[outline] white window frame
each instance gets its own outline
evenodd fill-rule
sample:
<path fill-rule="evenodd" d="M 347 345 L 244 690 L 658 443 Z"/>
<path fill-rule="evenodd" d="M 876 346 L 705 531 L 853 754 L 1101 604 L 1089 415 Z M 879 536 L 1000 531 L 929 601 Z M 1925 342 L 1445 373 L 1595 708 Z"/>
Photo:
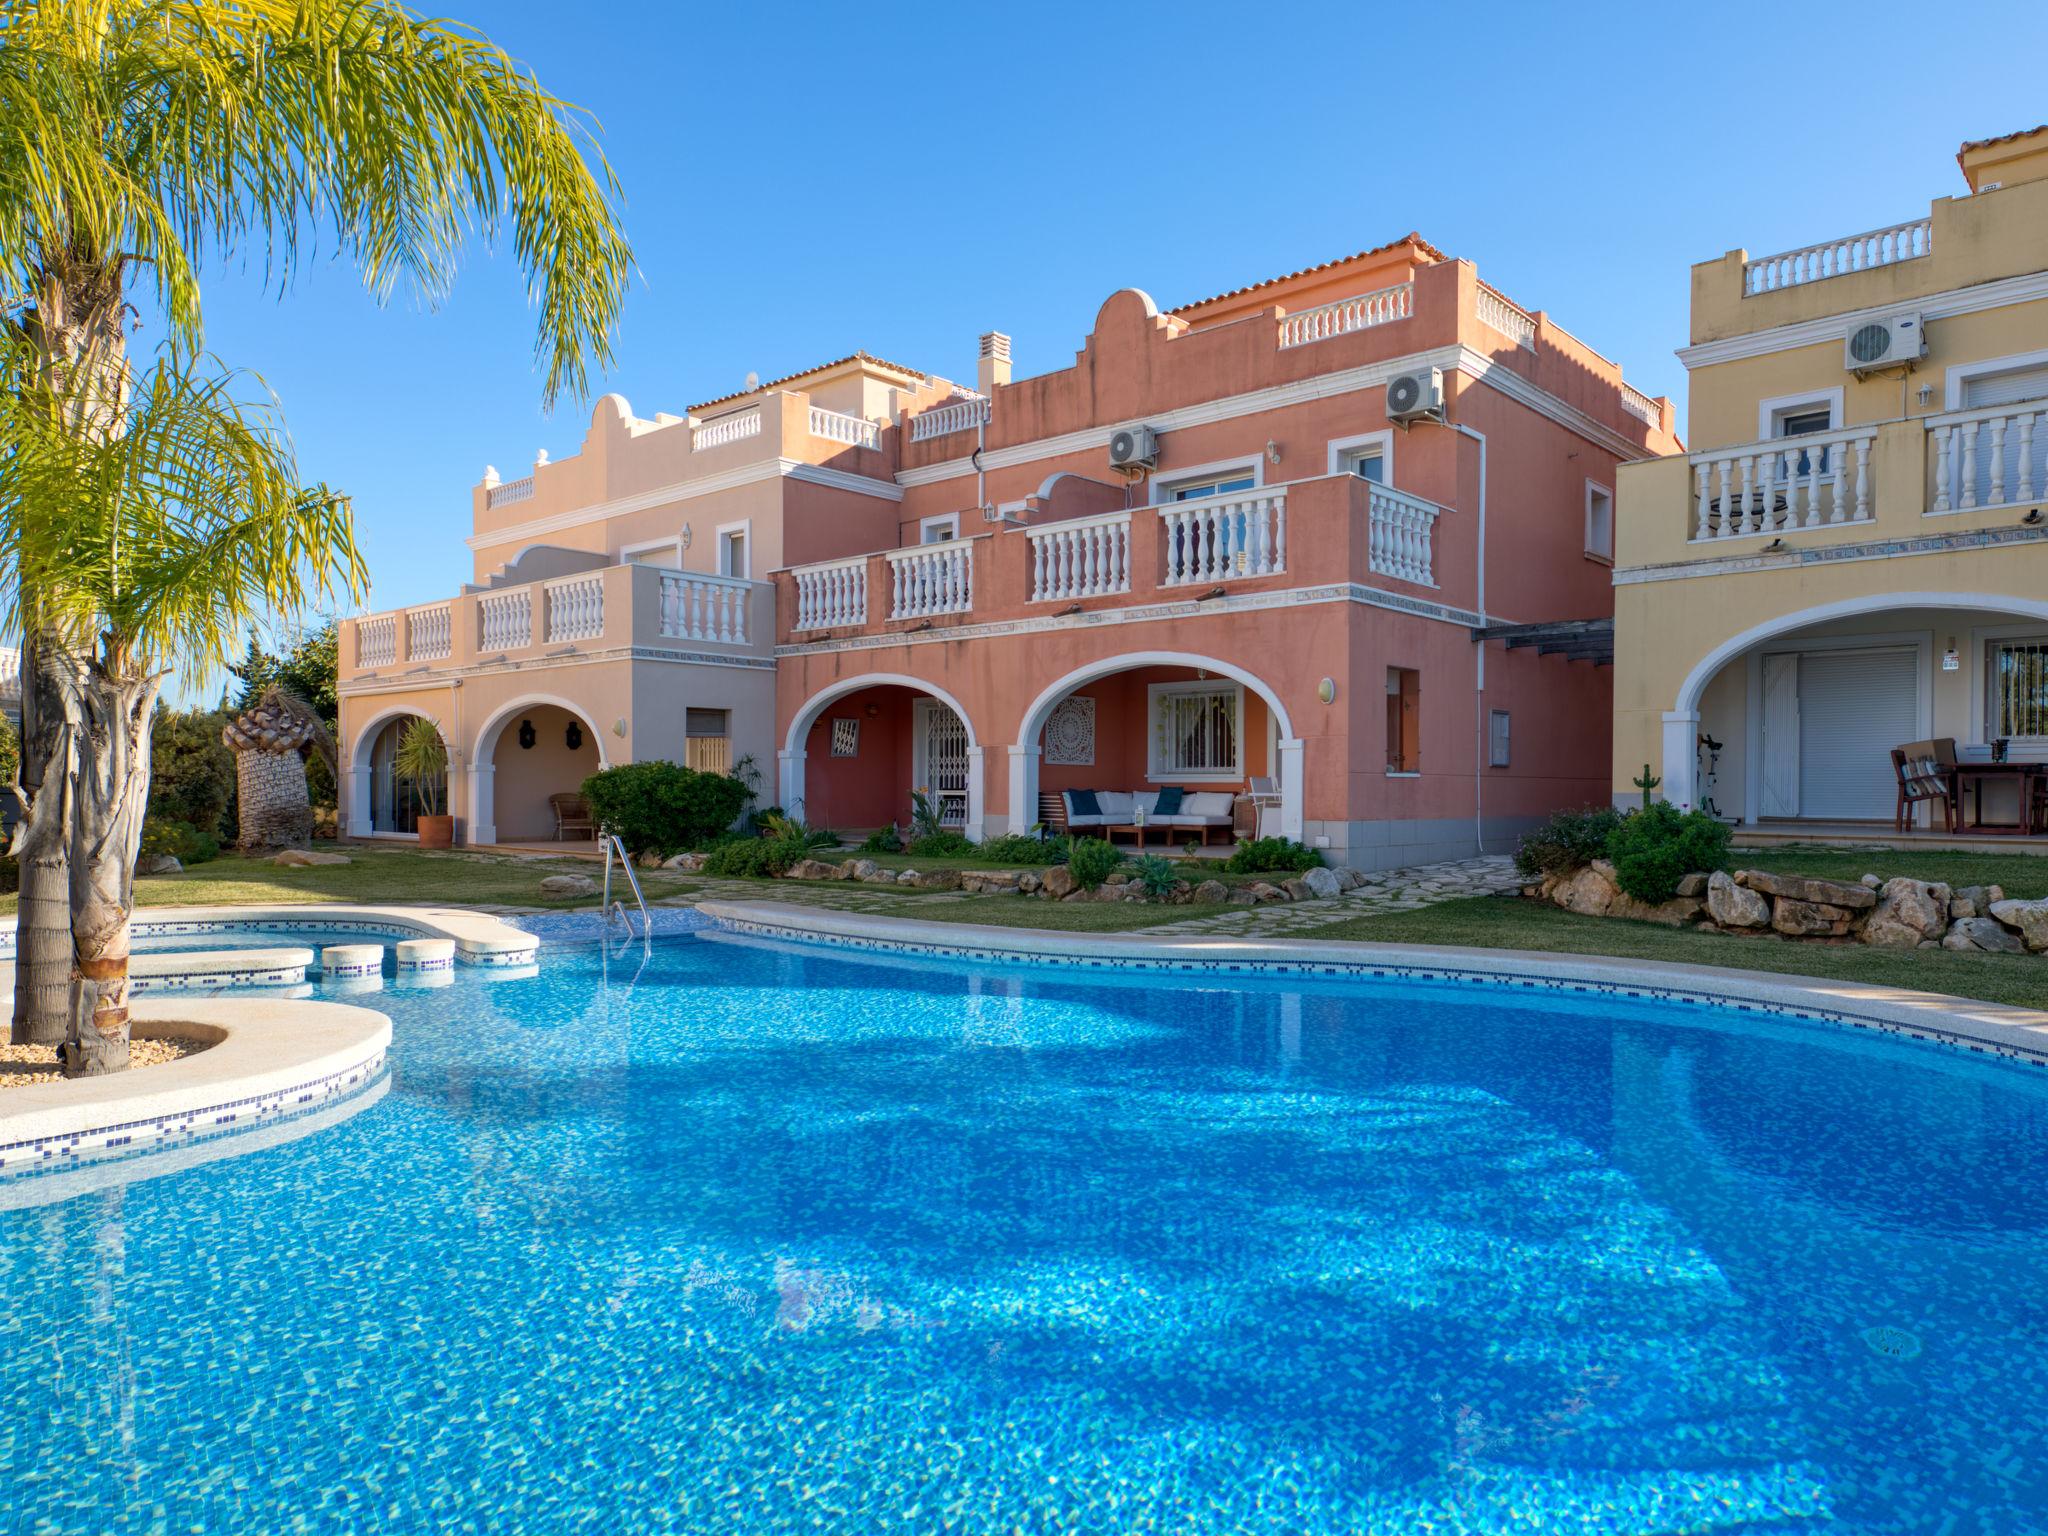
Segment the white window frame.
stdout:
<path fill-rule="evenodd" d="M 1829 432 L 1843 427 L 1844 389 L 1838 385 L 1830 389 L 1760 399 L 1758 406 L 1757 442 L 1775 441 L 1780 437 L 1779 426 L 1785 417 L 1824 408 L 1829 414 Z"/>
<path fill-rule="evenodd" d="M 681 534 L 623 545 L 619 548 L 619 563 L 624 564 L 638 564 L 632 557 L 653 551 L 666 549 L 674 552 L 676 564 L 674 568 L 679 570 L 683 568 L 684 552 Z"/>
<path fill-rule="evenodd" d="M 1488 733 L 1489 767 L 1497 769 L 1505 769 L 1512 766 L 1512 735 L 1511 710 L 1495 708 L 1490 710 Z"/>
<path fill-rule="evenodd" d="M 1394 486 L 1394 432 L 1391 428 L 1330 440 L 1327 445 L 1327 471 L 1329 475 L 1354 474 L 1353 464 L 1360 459 L 1376 455 L 1382 459 L 1384 473 L 1381 483 L 1389 487 Z"/>
<path fill-rule="evenodd" d="M 955 540 L 960 537 L 960 512 L 954 512 L 921 518 L 919 522 L 919 545 Z M 943 526 L 948 530 L 942 539 L 934 539 L 931 535 L 932 529 Z"/>
<path fill-rule="evenodd" d="M 1175 502 L 1175 491 L 1208 481 L 1239 477 L 1249 470 L 1254 490 L 1264 486 L 1263 470 L 1265 461 L 1261 454 L 1246 458 L 1214 462 L 1175 470 L 1168 476 L 1153 475 L 1150 487 L 1153 505 L 1163 506 Z"/>
<path fill-rule="evenodd" d="M 1963 409 L 1963 397 L 1967 381 L 1985 375 L 2038 367 L 2048 363 L 2048 349 L 1948 366 L 1945 372 L 1944 408 L 1950 411 Z"/>
<path fill-rule="evenodd" d="M 1612 487 L 1587 477 L 1585 481 L 1584 504 L 1585 558 L 1609 566 L 1613 566 L 1616 540 L 1615 492 Z M 1594 500 L 1597 495 L 1605 498 L 1607 513 L 1607 547 L 1604 551 L 1594 548 L 1592 541 Z"/>
<path fill-rule="evenodd" d="M 1969 631 L 1969 647 L 1963 653 L 1966 686 L 1971 690 L 1971 702 L 1969 739 L 1975 742 L 1990 742 L 1996 736 L 1991 697 L 1995 671 L 1991 664 L 1991 655 L 1996 645 L 2013 643 L 2048 643 L 2048 629 L 2038 622 L 1974 627 Z M 2045 737 L 2013 736 L 2010 741 L 2025 748 L 2031 756 L 2048 741 Z"/>
<path fill-rule="evenodd" d="M 1232 783 L 1244 780 L 1244 686 L 1220 678 L 1149 684 L 1147 696 L 1147 783 Z M 1217 695 L 1228 694 L 1232 697 L 1235 716 L 1233 735 L 1236 754 L 1232 768 L 1195 771 L 1175 770 L 1162 765 L 1160 746 L 1160 698 L 1167 696 Z"/>
<path fill-rule="evenodd" d="M 714 528 L 714 574 L 735 576 L 741 579 L 752 580 L 751 572 L 754 549 L 750 518 L 718 525 Z M 724 570 L 726 548 L 728 536 L 734 533 L 742 534 L 746 569 L 739 572 L 728 572 Z"/>

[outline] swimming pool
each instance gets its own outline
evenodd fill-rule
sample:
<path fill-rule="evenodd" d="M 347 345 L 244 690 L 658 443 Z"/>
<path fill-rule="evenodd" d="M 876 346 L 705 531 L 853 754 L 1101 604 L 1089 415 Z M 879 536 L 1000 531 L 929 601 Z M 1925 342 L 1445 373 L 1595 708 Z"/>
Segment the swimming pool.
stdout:
<path fill-rule="evenodd" d="M 718 935 L 629 950 L 549 949 L 539 976 L 380 995 L 395 1024 L 390 1092 L 317 1136 L 151 1178 L 0 1216 L 0 1476 L 22 1531 L 1196 1531 L 2018 1532 L 2042 1529 L 2048 1275 L 2048 1072 L 1909 1041 L 1652 1000 L 1415 982 L 1247 980 L 909 961 Z"/>

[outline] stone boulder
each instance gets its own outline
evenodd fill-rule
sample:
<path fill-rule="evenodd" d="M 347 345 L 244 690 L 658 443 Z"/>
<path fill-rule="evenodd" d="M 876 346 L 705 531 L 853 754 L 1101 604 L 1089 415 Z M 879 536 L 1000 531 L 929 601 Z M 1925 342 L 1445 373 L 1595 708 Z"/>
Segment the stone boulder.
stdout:
<path fill-rule="evenodd" d="M 559 874 L 546 877 L 539 883 L 542 893 L 549 896 L 561 898 L 587 897 L 597 895 L 599 887 L 592 879 L 579 874 Z"/>
<path fill-rule="evenodd" d="M 1335 868 L 1334 873 L 1338 880 L 1340 889 L 1347 892 L 1361 887 L 1367 884 L 1367 877 L 1355 867 L 1340 866 Z"/>
<path fill-rule="evenodd" d="M 1021 876 L 1018 871 L 999 871 L 967 871 L 961 873 L 961 889 L 969 893 L 984 894 L 1016 894 L 1020 888 Z"/>
<path fill-rule="evenodd" d="M 1991 907 L 2005 899 L 2003 889 L 1995 884 L 1957 888 L 1949 902 L 1949 915 L 1953 919 L 1989 916 Z"/>
<path fill-rule="evenodd" d="M 892 885 L 896 883 L 896 871 L 884 868 L 870 860 L 859 861 L 863 867 L 858 869 L 853 877 L 858 882 L 872 884 L 885 884 Z"/>
<path fill-rule="evenodd" d="M 1680 897 L 1687 897 L 1704 899 L 1707 891 L 1708 875 L 1702 872 L 1695 872 L 1683 876 L 1678 883 L 1675 894 Z"/>
<path fill-rule="evenodd" d="M 2033 952 L 2048 950 L 2048 899 L 2031 900 L 2002 900 L 1990 905 L 1990 916 L 2006 927 L 2017 931 L 2027 950 Z"/>
<path fill-rule="evenodd" d="M 840 878 L 839 867 L 823 861 L 807 858 L 795 862 L 785 873 L 784 878 L 799 881 L 833 881 Z"/>
<path fill-rule="evenodd" d="M 917 873 L 914 882 L 917 888 L 927 890 L 958 890 L 961 885 L 961 876 L 959 871 L 951 870 L 935 870 Z"/>
<path fill-rule="evenodd" d="M 900 886 L 914 887 L 920 877 L 919 872 L 912 869 L 907 869 L 896 874 L 894 883 Z"/>
<path fill-rule="evenodd" d="M 1255 881 L 1241 888 L 1241 894 L 1249 897 L 1254 904 L 1262 904 L 1284 902 L 1288 900 L 1287 892 L 1281 887 L 1266 881 Z"/>
<path fill-rule="evenodd" d="M 2025 953 L 2026 945 L 2021 936 L 2009 930 L 1991 916 L 1973 916 L 1957 919 L 1941 942 L 1944 948 L 1952 950 L 1971 950 L 2002 953 Z"/>
<path fill-rule="evenodd" d="M 1796 937 L 1840 937 L 1850 932 L 1852 913 L 1845 907 L 1788 896 L 1778 896 L 1773 904 L 1771 926 L 1777 932 Z M 1860 886 L 1853 888 L 1865 895 L 1870 894 Z"/>
<path fill-rule="evenodd" d="M 1041 892 L 1049 899 L 1060 900 L 1070 896 L 1076 888 L 1076 881 L 1070 870 L 1062 865 L 1047 869 L 1040 878 Z"/>
<path fill-rule="evenodd" d="M 662 869 L 690 873 L 701 872 L 707 856 L 700 852 L 685 852 L 673 856 L 663 862 Z"/>
<path fill-rule="evenodd" d="M 334 852 L 298 849 L 288 849 L 275 855 L 269 862 L 282 867 L 322 867 L 347 865 L 353 862 L 349 856 Z"/>
<path fill-rule="evenodd" d="M 1212 878 L 1202 881 L 1193 888 L 1191 898 L 1194 903 L 1209 904 L 1222 903 L 1230 898 L 1230 888 L 1223 882 Z"/>
<path fill-rule="evenodd" d="M 1020 894 L 1033 895 L 1037 893 L 1042 883 L 1042 878 L 1039 873 L 1027 870 L 1019 874 L 1017 884 L 1017 889 Z"/>
<path fill-rule="evenodd" d="M 1766 895 L 1811 904 L 1819 904 L 1852 910 L 1872 909 L 1879 901 L 1875 892 L 1860 884 L 1849 884 L 1821 879 L 1776 874 L 1762 871 L 1740 871 L 1734 877 L 1736 883 Z"/>
<path fill-rule="evenodd" d="M 872 882 L 881 871 L 879 866 L 874 860 L 865 858 L 849 858 L 836 865 L 836 877 L 842 880 Z"/>
<path fill-rule="evenodd" d="M 1304 879 L 1295 876 L 1280 883 L 1289 901 L 1301 901 L 1314 899 L 1314 894 Z"/>
<path fill-rule="evenodd" d="M 1551 889 L 1550 900 L 1559 907 L 1582 915 L 1606 916 L 1621 893 L 1613 878 L 1612 866 L 1603 861 L 1594 862 L 1558 880 Z"/>
<path fill-rule="evenodd" d="M 1706 907 L 1714 922 L 1724 929 L 1756 929 L 1766 927 L 1770 921 L 1769 903 L 1762 894 L 1740 885 L 1724 870 L 1711 873 L 1707 884 Z"/>
<path fill-rule="evenodd" d="M 138 864 L 136 874 L 143 876 L 163 875 L 181 873 L 184 867 L 179 859 L 167 853 L 144 857 Z"/>
<path fill-rule="evenodd" d="M 1345 889 L 1337 873 L 1331 869 L 1318 866 L 1305 872 L 1301 879 L 1312 897 L 1320 899 L 1334 898 Z"/>
<path fill-rule="evenodd" d="M 1684 927 L 1700 921 L 1705 912 L 1705 902 L 1697 896 L 1675 896 L 1662 903 L 1651 905 L 1618 891 L 1606 914 L 1611 918 L 1653 923 L 1669 927 Z"/>
<path fill-rule="evenodd" d="M 1883 883 L 1876 906 L 1860 930 L 1863 942 L 1880 947 L 1905 948 L 1939 940 L 1948 928 L 1949 887 L 1898 876 Z"/>

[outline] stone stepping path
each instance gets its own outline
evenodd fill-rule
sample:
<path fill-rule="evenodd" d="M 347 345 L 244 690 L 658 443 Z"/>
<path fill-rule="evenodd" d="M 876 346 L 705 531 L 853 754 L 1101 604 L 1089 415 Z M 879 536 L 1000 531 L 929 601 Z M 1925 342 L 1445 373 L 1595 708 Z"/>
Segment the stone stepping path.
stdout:
<path fill-rule="evenodd" d="M 1256 907 L 1237 907 L 1212 917 L 1160 924 L 1136 931 L 1157 934 L 1203 934 L 1260 938 L 1298 936 L 1347 919 L 1417 910 L 1445 901 L 1516 893 L 1522 882 L 1509 855 L 1492 855 L 1366 874 L 1365 884 L 1336 898 Z"/>

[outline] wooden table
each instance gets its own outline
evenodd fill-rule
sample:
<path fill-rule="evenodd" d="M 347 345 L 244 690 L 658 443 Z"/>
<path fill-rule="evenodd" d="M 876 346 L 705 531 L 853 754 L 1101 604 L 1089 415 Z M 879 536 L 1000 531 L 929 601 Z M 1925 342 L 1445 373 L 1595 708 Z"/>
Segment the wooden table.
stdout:
<path fill-rule="evenodd" d="M 1959 800 L 1963 799 L 1966 790 L 1975 789 L 1970 801 L 1970 818 L 1961 825 L 1974 833 L 2023 836 L 2034 834 L 2032 815 L 2035 779 L 2048 775 L 2048 764 L 2017 762 L 1973 762 L 1957 764 L 1954 770 Z M 1986 781 L 2016 781 L 2019 795 L 2019 819 L 2017 823 L 1985 823 L 1982 818 L 1982 792 Z"/>

